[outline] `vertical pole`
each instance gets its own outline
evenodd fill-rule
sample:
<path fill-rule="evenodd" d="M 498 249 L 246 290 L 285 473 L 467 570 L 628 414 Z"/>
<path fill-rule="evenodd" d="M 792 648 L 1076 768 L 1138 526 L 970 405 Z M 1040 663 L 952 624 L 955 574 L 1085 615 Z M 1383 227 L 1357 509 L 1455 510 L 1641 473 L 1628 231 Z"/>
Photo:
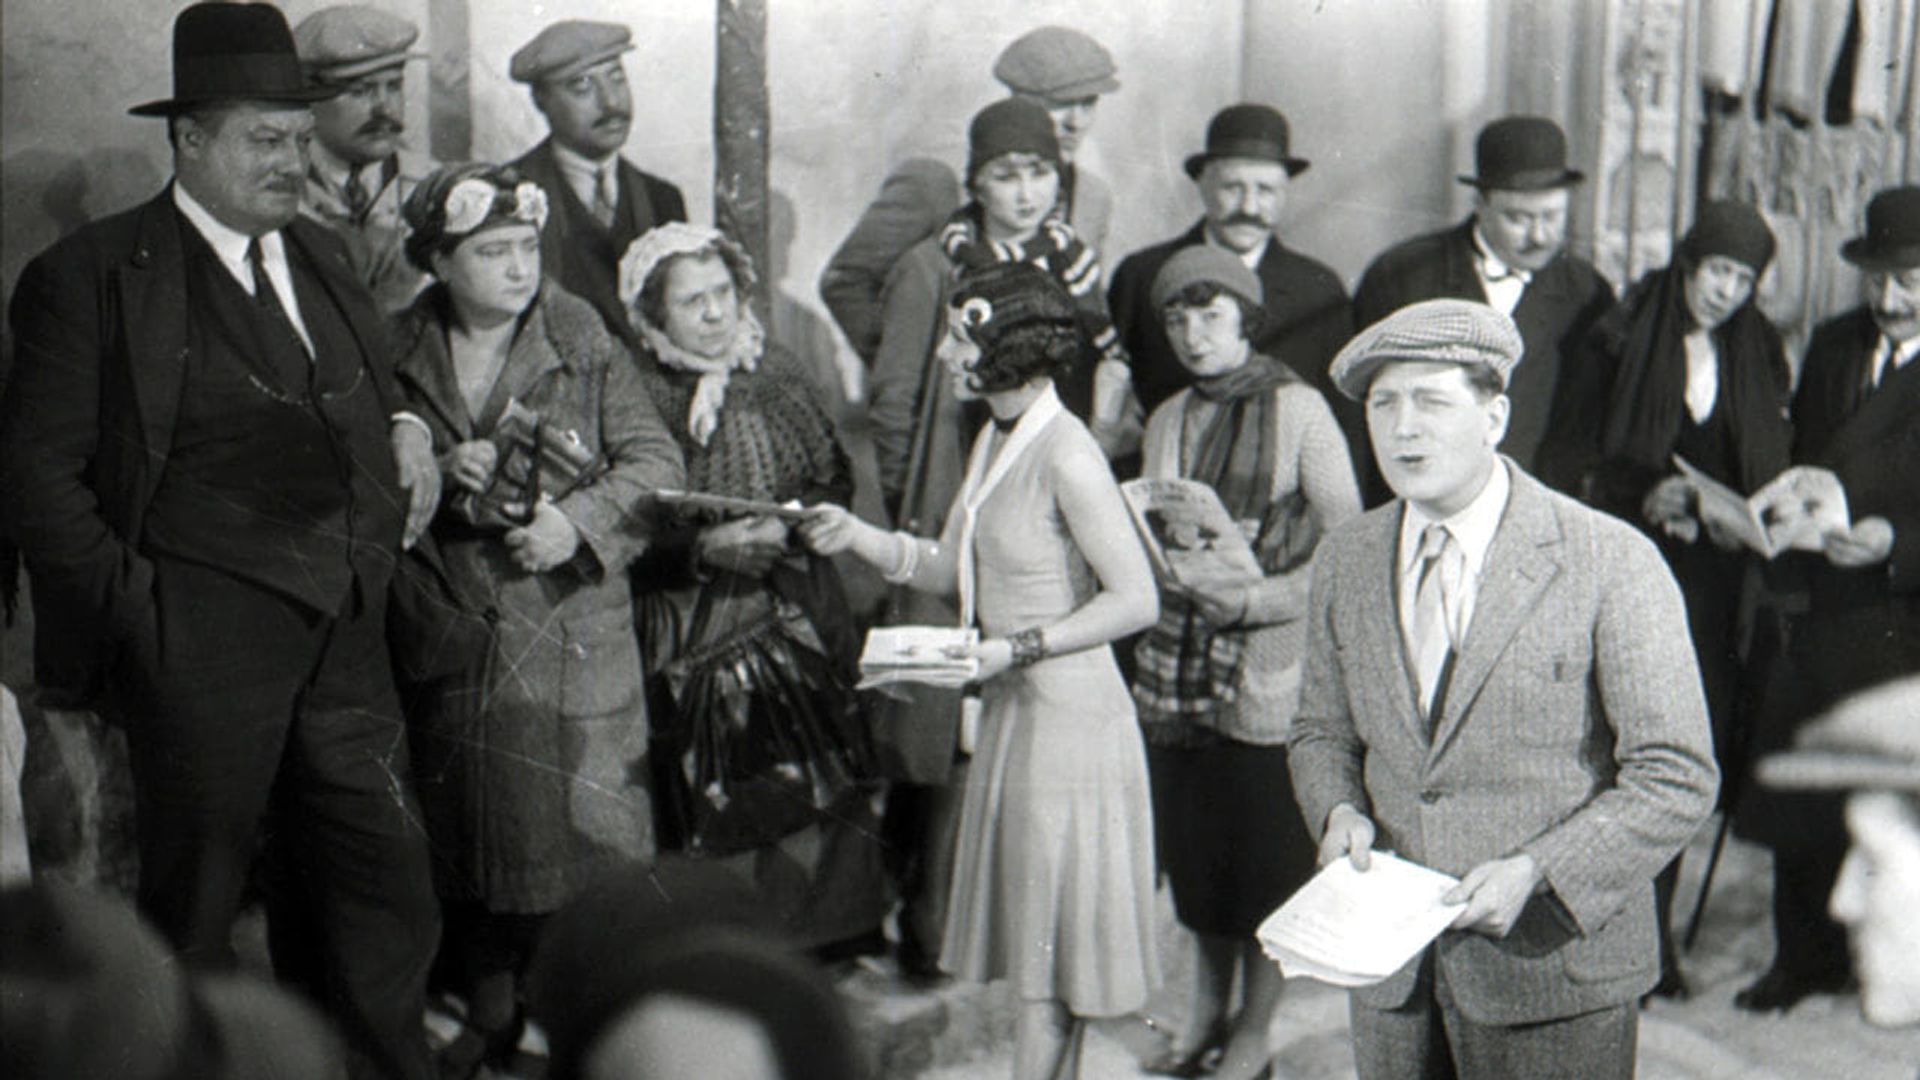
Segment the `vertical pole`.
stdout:
<path fill-rule="evenodd" d="M 471 158 L 471 104 L 470 91 L 471 47 L 469 20 L 469 0 L 428 0 L 429 87 L 429 154 L 437 162 L 461 162 Z"/>
<path fill-rule="evenodd" d="M 762 278 L 752 297 L 752 305 L 764 324 L 768 318 L 768 197 L 770 121 L 766 63 L 766 0 L 716 0 L 715 155 L 715 224 L 745 248 Z"/>

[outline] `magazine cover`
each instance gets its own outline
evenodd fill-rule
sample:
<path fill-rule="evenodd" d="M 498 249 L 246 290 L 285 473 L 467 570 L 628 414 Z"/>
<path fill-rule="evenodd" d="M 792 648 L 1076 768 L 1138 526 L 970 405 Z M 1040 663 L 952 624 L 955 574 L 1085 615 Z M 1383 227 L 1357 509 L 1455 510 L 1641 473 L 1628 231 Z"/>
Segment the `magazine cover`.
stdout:
<path fill-rule="evenodd" d="M 1259 580 L 1262 576 L 1257 559 L 1240 525 L 1233 520 L 1210 486 L 1190 479 L 1139 478 L 1122 483 L 1121 489 L 1158 575 L 1185 586 L 1203 582 L 1229 583 Z"/>

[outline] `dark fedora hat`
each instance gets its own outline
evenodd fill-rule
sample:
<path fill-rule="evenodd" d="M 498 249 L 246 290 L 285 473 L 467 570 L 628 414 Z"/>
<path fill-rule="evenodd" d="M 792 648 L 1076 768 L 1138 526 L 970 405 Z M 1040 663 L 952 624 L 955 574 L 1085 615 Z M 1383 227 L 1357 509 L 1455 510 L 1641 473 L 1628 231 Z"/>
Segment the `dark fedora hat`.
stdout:
<path fill-rule="evenodd" d="M 173 35 L 174 96 L 134 106 L 129 113 L 144 116 L 170 116 L 193 106 L 212 102 L 246 100 L 306 104 L 337 96 L 343 87 L 314 84 L 305 76 L 290 29 L 281 11 L 270 4 L 209 2 L 186 7 L 175 20 Z"/>
<path fill-rule="evenodd" d="M 1276 162 L 1285 166 L 1289 176 L 1297 175 L 1309 167 L 1309 161 L 1290 156 L 1289 125 L 1284 116 L 1275 109 L 1260 104 L 1244 103 L 1228 107 L 1215 114 L 1208 126 L 1204 152 L 1190 156 L 1185 160 L 1184 169 L 1191 178 L 1198 179 L 1203 168 L 1210 161 L 1221 158 L 1242 158 Z"/>
<path fill-rule="evenodd" d="M 1909 185 L 1884 190 L 1874 196 L 1867 207 L 1865 233 L 1844 243 L 1840 251 L 1846 260 L 1866 270 L 1898 270 L 1920 266 L 1920 186 Z"/>
<path fill-rule="evenodd" d="M 1553 120 L 1536 116 L 1511 116 L 1497 120 L 1483 128 L 1476 141 L 1475 154 L 1476 176 L 1459 176 L 1460 181 L 1484 190 L 1538 191 L 1573 185 L 1584 181 L 1584 174 L 1567 166 L 1567 141 L 1561 129 Z"/>

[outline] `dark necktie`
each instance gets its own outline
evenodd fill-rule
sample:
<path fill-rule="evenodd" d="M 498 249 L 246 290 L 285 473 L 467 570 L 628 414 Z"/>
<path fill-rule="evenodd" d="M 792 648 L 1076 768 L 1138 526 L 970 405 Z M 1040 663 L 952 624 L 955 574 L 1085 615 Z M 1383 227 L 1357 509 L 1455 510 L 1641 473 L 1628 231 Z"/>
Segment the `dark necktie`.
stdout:
<path fill-rule="evenodd" d="M 370 207 L 372 198 L 362 177 L 362 167 L 357 166 L 350 169 L 344 188 L 345 201 L 351 218 L 356 224 L 363 221 Z"/>
<path fill-rule="evenodd" d="M 254 280 L 254 299 L 269 324 L 283 331 L 302 354 L 310 357 L 304 340 L 287 312 L 267 271 L 262 246 L 258 237 L 249 240 L 247 256 Z"/>

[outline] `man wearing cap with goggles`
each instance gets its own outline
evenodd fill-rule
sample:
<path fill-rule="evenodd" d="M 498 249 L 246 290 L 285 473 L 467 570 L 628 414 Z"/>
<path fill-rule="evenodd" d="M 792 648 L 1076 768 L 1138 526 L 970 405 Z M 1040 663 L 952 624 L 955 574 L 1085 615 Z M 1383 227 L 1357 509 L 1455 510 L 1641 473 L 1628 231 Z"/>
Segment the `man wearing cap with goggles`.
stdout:
<path fill-rule="evenodd" d="M 882 338 L 883 292 L 896 263 L 919 242 L 934 234 L 963 200 L 962 185 L 948 164 L 918 157 L 902 163 L 884 181 L 880 192 L 830 259 L 819 282 L 820 296 L 858 356 L 871 367 Z M 1014 96 L 1030 98 L 1047 109 L 1053 121 L 1061 158 L 1059 195 L 1056 210 L 1096 253 L 1103 251 L 1112 209 L 1112 191 L 1103 179 L 1076 164 L 1077 153 L 1093 123 L 1099 96 L 1119 89 L 1114 61 L 1106 48 L 1083 32 L 1060 26 L 1042 26 L 1019 37 L 998 56 L 992 73 Z"/>
<path fill-rule="evenodd" d="M 1823 552 L 1784 554 L 1781 561 L 1804 582 L 1808 610 L 1791 616 L 1787 629 L 1788 695 L 1765 708 L 1754 736 L 1758 750 L 1785 746 L 1798 722 L 1825 710 L 1847 694 L 1920 668 L 1920 490 L 1906 465 L 1920 449 L 1920 273 L 1920 185 L 1883 190 L 1868 203 L 1864 233 L 1842 244 L 1841 256 L 1862 271 L 1862 305 L 1818 326 L 1810 339 L 1791 411 L 1795 462 L 1831 471 L 1844 491 L 1850 527 L 1827 534 Z M 1843 990 L 1851 981 L 1842 927 L 1827 915 L 1827 900 L 1840 865 L 1844 836 L 1839 800 L 1829 796 L 1755 793 L 1740 815 L 1742 830 L 1774 849 L 1774 960 L 1767 974 L 1735 996 L 1737 1006 L 1761 1012 L 1788 1008 L 1810 994 Z"/>
<path fill-rule="evenodd" d="M 410 192 L 433 167 L 431 160 L 400 145 L 405 128 L 405 64 L 426 54 L 410 50 L 420 34 L 417 25 L 370 4 L 328 6 L 302 20 L 294 29 L 295 46 L 310 79 L 320 85 L 340 88 L 336 96 L 313 104 L 315 123 L 302 212 L 334 229 L 346 244 L 350 263 L 384 313 L 402 309 L 424 284 L 424 276 L 406 261 L 402 250 L 405 231 L 399 209 Z"/>
<path fill-rule="evenodd" d="M 543 271 L 549 279 L 592 303 L 618 338 L 638 344 L 618 293 L 618 265 L 629 244 L 659 224 L 688 220 L 680 188 L 631 164 L 621 153 L 631 131 L 633 104 L 622 56 L 634 48 L 628 26 L 583 20 L 564 20 L 548 26 L 510 57 L 509 76 L 531 88 L 534 103 L 548 121 L 551 135 L 510 165 L 547 191 L 552 209 L 541 237 Z"/>
<path fill-rule="evenodd" d="M 1331 363 L 1339 391 L 1364 403 L 1373 451 L 1396 500 L 1336 527 L 1315 550 L 1300 701 L 1289 737 L 1292 782 L 1323 864 L 1345 857 L 1364 872 L 1376 847 L 1461 879 L 1444 900 L 1463 905 L 1449 931 L 1385 981 L 1353 990 L 1349 1009 L 1359 1078 L 1633 1077 L 1638 1000 L 1658 979 L 1653 879 L 1711 812 L 1717 781 L 1703 696 L 1680 593 L 1656 547 L 1636 529 L 1547 488 L 1496 450 L 1509 422 L 1506 386 L 1524 345 L 1510 318 L 1481 303 L 1444 299 L 1411 304 L 1358 333 Z"/>
<path fill-rule="evenodd" d="M 1232 253 L 1260 277 L 1265 297 L 1263 326 L 1253 345 L 1258 352 L 1281 360 L 1324 395 L 1348 442 L 1358 477 L 1368 475 L 1364 418 L 1359 409 L 1339 394 L 1329 379 L 1327 364 L 1352 335 L 1353 326 L 1346 289 L 1339 276 L 1323 263 L 1285 247 L 1276 233 L 1292 179 L 1307 170 L 1310 162 L 1291 155 L 1289 124 L 1281 112 L 1264 105 L 1241 103 L 1219 111 L 1208 125 L 1204 151 L 1187 158 L 1184 171 L 1198 185 L 1205 216 L 1183 235 L 1128 255 L 1114 274 L 1108 298 L 1114 323 L 1133 361 L 1135 390 L 1147 414 L 1192 381 L 1166 336 L 1162 314 L 1152 303 L 1151 286 L 1160 269 L 1182 248 L 1203 243 Z"/>
<path fill-rule="evenodd" d="M 333 232 L 299 215 L 315 103 L 338 92 L 307 82 L 284 17 L 269 4 L 199 3 L 180 13 L 173 29 L 174 96 L 131 110 L 167 119 L 175 180 L 147 204 L 86 226 L 40 255 L 22 272 L 10 312 L 18 353 L 0 412 L 0 515 L 33 575 L 39 682 L 86 696 L 126 729 L 136 804 L 140 907 L 193 968 L 233 966 L 232 927 L 260 859 L 275 972 L 313 994 L 348 1037 L 355 1076 L 423 1078 L 431 1074 L 422 1027 L 426 976 L 438 943 L 438 913 L 384 628 L 388 586 L 402 550 L 437 506 L 440 480 L 425 425 L 391 411 L 399 400 L 380 317 Z"/>
<path fill-rule="evenodd" d="M 1509 392 L 1513 412 L 1502 448 L 1519 466 L 1558 486 L 1569 482 L 1538 455 L 1553 413 L 1561 367 L 1580 345 L 1591 325 L 1615 303 L 1611 286 L 1589 262 L 1565 251 L 1571 189 L 1585 178 L 1567 165 L 1566 138 L 1557 123 L 1542 117 L 1512 115 L 1487 125 L 1476 139 L 1476 175 L 1458 178 L 1475 189 L 1472 216 L 1457 226 L 1403 242 L 1378 256 L 1367 269 L 1354 294 L 1355 319 L 1364 326 L 1416 300 L 1451 297 L 1487 303 L 1514 319 L 1526 348 L 1513 373 Z M 1597 403 L 1568 403 L 1574 407 L 1599 408 Z"/>

